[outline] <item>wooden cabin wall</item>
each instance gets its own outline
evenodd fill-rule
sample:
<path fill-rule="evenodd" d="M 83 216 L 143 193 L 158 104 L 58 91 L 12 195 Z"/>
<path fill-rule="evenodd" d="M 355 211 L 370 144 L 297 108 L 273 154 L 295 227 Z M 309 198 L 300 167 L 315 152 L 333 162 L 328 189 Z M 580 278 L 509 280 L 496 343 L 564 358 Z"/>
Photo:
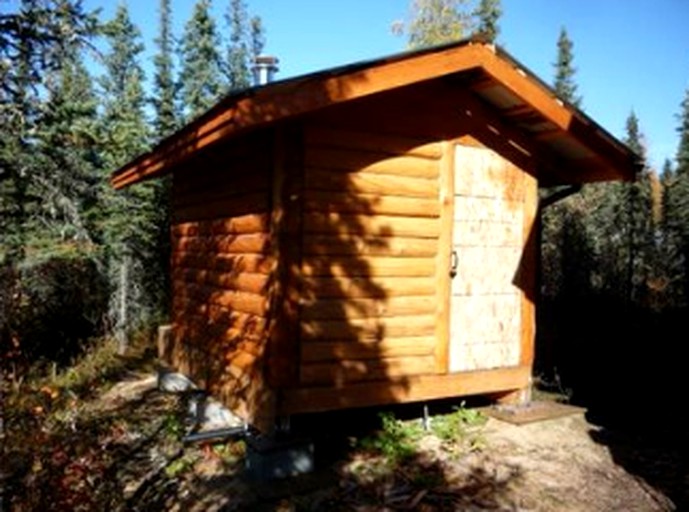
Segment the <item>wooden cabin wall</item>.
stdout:
<path fill-rule="evenodd" d="M 290 414 L 488 393 L 503 394 L 530 385 L 532 336 L 525 329 L 519 365 L 455 373 L 448 371 L 451 281 L 449 276 L 453 226 L 455 144 L 472 134 L 478 143 L 490 147 L 522 169 L 533 171 L 532 161 L 495 129 L 496 120 L 483 109 L 473 116 L 476 102 L 466 105 L 464 95 L 447 94 L 445 84 L 430 84 L 358 101 L 310 116 L 304 123 L 304 166 L 301 232 L 303 243 L 301 271 L 298 366 L 298 386 L 283 391 L 278 408 L 282 414 Z M 524 309 L 531 319 L 532 305 Z M 535 238 L 529 233 L 529 248 Z"/>
<path fill-rule="evenodd" d="M 303 212 L 302 287 L 301 291 L 299 382 L 302 387 L 342 387 L 353 383 L 385 380 L 434 373 L 445 364 L 438 361 L 436 337 L 438 293 L 436 282 L 436 261 L 441 233 L 439 196 L 442 144 L 408 136 L 366 131 L 366 127 L 337 129 L 316 120 L 305 125 Z"/>
<path fill-rule="evenodd" d="M 250 420 L 255 420 L 265 401 L 263 381 L 263 359 L 267 327 L 268 293 L 273 260 L 269 244 L 272 171 L 272 137 L 269 132 L 246 137 L 202 153 L 174 174 L 172 186 L 172 228 L 173 344 L 166 357 L 172 365 L 191 376 L 198 384 L 220 398 L 236 412 Z"/>

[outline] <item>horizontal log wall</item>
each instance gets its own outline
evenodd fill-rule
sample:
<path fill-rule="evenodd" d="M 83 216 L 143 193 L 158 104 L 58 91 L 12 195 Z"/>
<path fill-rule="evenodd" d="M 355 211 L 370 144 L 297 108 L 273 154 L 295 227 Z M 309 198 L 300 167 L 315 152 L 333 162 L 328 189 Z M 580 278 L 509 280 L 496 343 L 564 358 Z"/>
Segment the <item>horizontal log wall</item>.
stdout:
<path fill-rule="evenodd" d="M 172 262 L 174 342 L 169 361 L 227 404 L 236 412 L 253 422 L 263 398 L 263 361 L 268 325 L 268 292 L 274 263 L 270 248 L 272 162 L 271 158 L 272 138 L 269 134 L 259 134 L 201 154 L 174 174 L 172 189 Z"/>
<path fill-rule="evenodd" d="M 441 144 L 407 136 L 366 132 L 366 127 L 339 129 L 313 121 L 305 126 L 301 283 L 299 379 L 302 387 L 339 388 L 356 383 L 436 373 L 435 338 L 438 298 L 435 284 L 439 238 L 441 233 L 439 196 Z"/>

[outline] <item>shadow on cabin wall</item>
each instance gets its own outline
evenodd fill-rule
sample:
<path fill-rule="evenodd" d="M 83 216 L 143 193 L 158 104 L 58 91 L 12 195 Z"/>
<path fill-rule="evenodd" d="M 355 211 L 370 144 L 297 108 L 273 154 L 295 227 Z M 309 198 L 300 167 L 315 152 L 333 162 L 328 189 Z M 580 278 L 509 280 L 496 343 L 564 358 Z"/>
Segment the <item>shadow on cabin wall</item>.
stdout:
<path fill-rule="evenodd" d="M 394 156 L 391 152 L 373 150 L 369 147 L 340 147 L 336 140 L 315 142 L 313 147 L 322 152 L 334 151 L 348 154 L 352 160 L 319 166 L 305 161 L 308 155 L 294 138 L 284 150 L 284 181 L 288 194 L 282 193 L 281 203 L 288 206 L 283 216 L 276 215 L 276 199 L 272 190 L 274 157 L 271 132 L 259 132 L 237 141 L 235 149 L 219 147 L 191 161 L 175 175 L 173 223 L 193 226 L 176 241 L 178 254 L 172 257 L 175 279 L 175 317 L 178 324 L 175 347 L 169 358 L 223 396 L 228 403 L 251 402 L 264 386 L 265 367 L 282 355 L 280 345 L 265 349 L 271 326 L 269 317 L 286 305 L 278 299 L 268 313 L 266 297 L 273 292 L 290 302 L 289 291 L 278 289 L 289 283 L 299 288 L 298 316 L 302 321 L 294 332 L 298 340 L 290 340 L 291 360 L 284 368 L 292 374 L 286 387 L 307 386 L 340 388 L 350 383 L 395 380 L 396 390 L 377 394 L 376 401 L 391 403 L 399 400 L 399 392 L 407 387 L 403 366 L 390 369 L 388 364 L 400 362 L 380 351 L 383 343 L 414 336 L 404 324 L 388 325 L 393 313 L 390 302 L 405 297 L 404 290 L 389 288 L 389 279 L 426 276 L 432 284 L 435 271 L 435 253 L 425 253 L 421 275 L 412 267 L 418 263 L 413 237 L 430 238 L 422 232 L 424 220 L 414 234 L 400 232 L 386 222 L 393 216 L 405 217 L 403 211 L 386 212 L 386 196 L 394 195 L 395 175 L 376 174 L 371 181 L 360 170 Z M 372 126 L 370 109 L 391 108 L 375 102 L 363 102 L 353 118 L 349 110 L 341 120 L 338 109 L 289 125 L 288 130 L 328 120 L 330 128 L 339 124 L 365 138 L 365 133 L 381 133 L 395 139 L 395 128 Z M 269 234 L 271 227 L 281 229 L 280 223 L 286 223 L 292 239 L 272 239 L 265 245 L 248 249 L 240 243 L 248 235 Z M 291 261 L 286 272 L 272 272 L 276 251 L 283 253 L 296 244 L 299 261 Z M 429 328 L 434 329 L 435 289 L 419 299 L 421 312 L 429 316 Z M 252 216 L 255 231 L 238 233 L 226 227 Z M 406 153 L 405 142 L 421 144 L 425 141 L 400 137 L 394 152 Z M 405 314 L 415 317 L 419 312 L 412 303 Z M 247 190 L 245 179 L 256 184 L 257 189 Z M 259 287 L 244 291 L 261 280 L 256 274 L 264 277 Z M 408 118 L 405 125 L 414 127 L 416 119 Z M 404 229 L 415 222 L 407 215 Z M 267 170 L 266 180 L 256 178 Z"/>

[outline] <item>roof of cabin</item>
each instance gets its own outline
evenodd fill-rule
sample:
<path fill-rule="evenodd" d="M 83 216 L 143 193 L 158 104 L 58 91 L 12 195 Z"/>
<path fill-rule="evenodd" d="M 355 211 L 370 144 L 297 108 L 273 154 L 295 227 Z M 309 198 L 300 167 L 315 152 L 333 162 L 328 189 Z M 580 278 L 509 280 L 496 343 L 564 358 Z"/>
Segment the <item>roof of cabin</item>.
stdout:
<path fill-rule="evenodd" d="M 479 113 L 488 113 L 508 128 L 508 143 L 553 171 L 551 183 L 578 183 L 611 179 L 633 179 L 638 166 L 638 157 L 627 147 L 580 110 L 558 98 L 552 88 L 503 50 L 491 44 L 471 39 L 344 66 L 250 88 L 225 97 L 205 113 L 160 142 L 151 150 L 123 166 L 112 175 L 112 186 L 119 188 L 169 172 L 174 165 L 203 148 L 219 141 L 326 107 L 431 80 L 443 80 L 454 87 L 470 93 L 470 100 Z"/>

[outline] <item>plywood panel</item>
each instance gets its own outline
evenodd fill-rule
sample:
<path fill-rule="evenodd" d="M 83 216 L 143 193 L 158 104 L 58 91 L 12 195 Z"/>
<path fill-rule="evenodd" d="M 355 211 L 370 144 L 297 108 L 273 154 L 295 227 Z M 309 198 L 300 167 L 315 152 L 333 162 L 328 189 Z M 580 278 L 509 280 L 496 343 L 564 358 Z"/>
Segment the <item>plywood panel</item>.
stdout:
<path fill-rule="evenodd" d="M 452 295 L 474 295 L 518 293 L 515 283 L 522 253 L 522 247 L 488 247 L 456 247 L 459 268 L 456 276 L 452 282 Z"/>
<path fill-rule="evenodd" d="M 518 202 L 522 202 L 524 197 L 524 173 L 495 152 L 481 148 L 459 147 L 457 154 L 458 162 L 462 168 L 455 183 L 455 194 L 460 196 L 504 199 Z"/>
<path fill-rule="evenodd" d="M 469 247 L 521 247 L 523 240 L 523 231 L 522 212 L 518 212 L 515 217 L 513 222 L 498 222 L 483 220 L 473 220 L 463 219 L 454 221 L 454 231 L 459 234 L 455 242 L 455 245 L 462 248 Z"/>
<path fill-rule="evenodd" d="M 515 215 L 521 215 L 523 204 L 519 202 L 500 199 L 496 199 L 477 197 L 464 197 L 458 196 L 458 200 L 455 201 L 455 219 L 460 220 L 476 220 L 498 222 L 509 223 L 513 221 Z"/>
<path fill-rule="evenodd" d="M 436 179 L 439 174 L 438 161 L 410 156 L 390 156 L 378 153 L 328 148 L 312 148 L 307 149 L 306 156 L 306 165 L 313 168 L 349 172 L 360 172 L 431 179 Z"/>
<path fill-rule="evenodd" d="M 451 296 L 451 324 L 450 371 L 455 372 L 513 366 L 519 364 L 522 333 L 522 304 L 524 294 L 519 280 L 525 242 L 524 217 L 525 181 L 524 173 L 493 151 L 481 147 L 457 145 L 455 152 L 455 202 L 453 230 L 453 245 L 456 263 L 456 274 L 452 281 Z"/>
<path fill-rule="evenodd" d="M 509 342 L 519 337 L 520 329 L 521 296 L 517 293 L 506 295 L 495 295 L 454 297 L 452 303 L 452 317 L 459 327 L 458 335 L 462 336 L 462 343 L 470 345 L 484 343 Z"/>
<path fill-rule="evenodd" d="M 511 367 L 517 365 L 519 361 L 519 345 L 512 342 L 505 343 L 491 343 L 469 344 L 463 347 L 460 355 L 452 354 L 456 363 L 452 368 L 456 371 L 470 371 L 478 369 L 487 369 Z"/>

